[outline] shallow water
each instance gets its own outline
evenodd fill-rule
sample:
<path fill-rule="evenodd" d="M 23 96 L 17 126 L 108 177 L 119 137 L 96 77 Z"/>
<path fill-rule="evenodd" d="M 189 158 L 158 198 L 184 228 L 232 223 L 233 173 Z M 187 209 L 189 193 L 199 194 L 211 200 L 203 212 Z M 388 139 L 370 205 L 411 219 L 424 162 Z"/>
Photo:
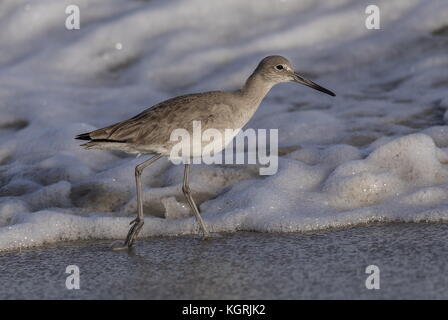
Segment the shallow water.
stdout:
<path fill-rule="evenodd" d="M 404 224 L 400 223 L 363 226 L 332 231 L 297 234 L 278 234 L 241 232 L 206 241 L 189 236 L 140 239 L 134 251 L 112 251 L 108 241 L 96 241 L 68 243 L 11 253 L 0 254 L 0 299 L 7 299 L 163 299 L 448 299 L 447 261 L 448 245 L 448 225 L 443 223 L 437 224 Z M 66 267 L 74 264 L 80 268 L 80 290 L 69 290 L 65 289 Z M 365 286 L 367 275 L 364 271 L 368 265 L 377 265 L 380 270 L 380 290 L 368 290 Z"/>

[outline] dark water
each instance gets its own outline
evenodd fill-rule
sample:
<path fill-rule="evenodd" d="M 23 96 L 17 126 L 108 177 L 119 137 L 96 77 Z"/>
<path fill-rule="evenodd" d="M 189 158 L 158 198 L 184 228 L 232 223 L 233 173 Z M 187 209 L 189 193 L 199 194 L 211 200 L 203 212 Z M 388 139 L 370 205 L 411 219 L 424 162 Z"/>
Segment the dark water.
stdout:
<path fill-rule="evenodd" d="M 272 299 L 359 299 L 448 298 L 448 265 L 447 261 L 448 239 L 448 224 L 387 224 L 356 227 L 347 229 L 305 234 L 286 234 L 242 233 L 225 235 L 221 238 L 204 241 L 191 237 L 171 237 L 143 239 L 137 242 L 137 248 L 132 252 L 116 252 L 109 249 L 110 242 L 101 241 L 72 243 L 0 255 L 0 299 L 38 299 Z M 65 286 L 66 276 L 65 270 L 68 265 L 78 265 L 80 270 L 80 290 L 68 290 Z M 373 264 L 380 268 L 380 290 L 369 290 L 365 288 L 366 267 Z"/>

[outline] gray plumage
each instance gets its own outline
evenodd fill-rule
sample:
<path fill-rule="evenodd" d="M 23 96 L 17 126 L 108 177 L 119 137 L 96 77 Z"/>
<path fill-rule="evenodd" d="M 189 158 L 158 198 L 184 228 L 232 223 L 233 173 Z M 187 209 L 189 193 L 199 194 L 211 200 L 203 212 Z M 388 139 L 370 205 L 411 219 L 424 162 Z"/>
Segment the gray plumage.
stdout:
<path fill-rule="evenodd" d="M 202 129 L 213 128 L 220 130 L 227 128 L 235 129 L 243 126 L 252 115 L 252 111 L 238 106 L 238 93 L 215 91 L 203 93 L 184 95 L 164 101 L 128 120 L 91 132 L 87 134 L 92 141 L 82 145 L 88 149 L 118 149 L 132 153 L 159 153 L 167 156 L 173 143 L 170 139 L 170 135 L 173 130 L 181 128 L 191 132 L 193 120 L 201 121 Z"/>

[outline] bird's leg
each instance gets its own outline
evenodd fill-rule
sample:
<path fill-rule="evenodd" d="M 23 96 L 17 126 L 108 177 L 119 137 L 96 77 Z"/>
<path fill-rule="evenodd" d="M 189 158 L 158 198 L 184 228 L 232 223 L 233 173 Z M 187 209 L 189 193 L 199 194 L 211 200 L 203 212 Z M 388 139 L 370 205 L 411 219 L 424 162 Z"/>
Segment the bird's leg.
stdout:
<path fill-rule="evenodd" d="M 131 248 L 136 238 L 144 223 L 143 204 L 142 198 L 141 175 L 144 169 L 162 157 L 162 155 L 156 155 L 140 164 L 135 167 L 135 175 L 137 196 L 138 214 L 136 218 L 130 224 L 132 225 L 129 231 L 124 244 L 126 247 Z"/>
<path fill-rule="evenodd" d="M 191 192 L 189 185 L 189 178 L 190 164 L 185 164 L 184 171 L 184 176 L 182 188 L 183 193 L 187 200 L 190 207 L 194 213 L 197 221 L 199 224 L 203 234 L 203 238 L 205 239 L 209 237 L 209 233 L 208 232 L 205 224 L 194 201 L 192 197 Z"/>

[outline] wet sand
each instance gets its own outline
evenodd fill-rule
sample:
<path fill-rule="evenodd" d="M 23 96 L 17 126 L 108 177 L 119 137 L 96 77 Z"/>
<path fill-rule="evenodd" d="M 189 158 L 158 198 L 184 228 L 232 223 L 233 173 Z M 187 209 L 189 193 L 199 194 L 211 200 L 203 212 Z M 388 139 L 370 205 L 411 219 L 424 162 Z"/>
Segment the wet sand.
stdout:
<path fill-rule="evenodd" d="M 0 299 L 387 299 L 448 298 L 448 266 L 446 254 L 448 249 L 448 224 L 406 224 L 402 223 L 351 227 L 347 229 L 297 234 L 240 233 L 223 235 L 221 238 L 203 241 L 195 237 L 167 237 L 140 239 L 132 252 L 110 250 L 110 241 L 92 241 L 60 244 L 17 252 L 0 253 Z M 65 270 L 68 265 L 77 265 L 80 269 L 80 290 L 67 290 L 65 286 L 66 276 Z M 373 264 L 380 268 L 380 290 L 369 290 L 365 288 L 366 267 Z"/>

